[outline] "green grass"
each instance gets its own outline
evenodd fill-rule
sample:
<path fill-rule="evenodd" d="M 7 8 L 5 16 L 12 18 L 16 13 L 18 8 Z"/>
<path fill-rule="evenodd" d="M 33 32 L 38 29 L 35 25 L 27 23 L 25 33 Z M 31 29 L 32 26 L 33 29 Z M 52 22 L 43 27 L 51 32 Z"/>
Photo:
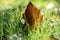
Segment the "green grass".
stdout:
<path fill-rule="evenodd" d="M 17 34 L 19 36 L 19 34 L 22 34 L 22 40 L 49 40 L 50 37 L 50 35 L 55 35 L 57 38 L 60 38 L 60 16 L 59 16 L 60 14 L 59 14 L 60 13 L 60 10 L 59 9 L 57 14 L 55 13 L 55 11 L 54 11 L 55 8 L 53 8 L 51 10 L 46 10 L 46 8 L 44 7 L 46 4 L 49 3 L 49 1 L 47 1 L 48 2 L 42 5 L 43 2 L 45 1 L 42 1 L 39 5 L 41 4 L 41 7 L 39 6 L 39 8 L 38 9 L 43 10 L 43 12 L 44 14 L 43 14 L 44 19 L 41 25 L 38 22 L 39 26 L 36 27 L 41 27 L 41 28 L 38 28 L 38 30 L 35 30 L 34 29 L 32 30 L 29 28 L 30 26 L 28 25 L 28 23 L 26 23 L 26 25 L 25 25 L 21 21 L 23 19 L 23 14 L 24 13 L 27 5 L 27 4 L 29 1 L 26 0 L 26 2 L 23 2 L 23 1 L 20 4 L 17 5 L 16 3 L 15 5 L 12 3 L 12 9 L 10 8 L 10 9 L 7 9 L 7 8 L 6 9 L 0 10 L 0 39 L 2 39 L 2 36 L 5 36 L 8 35 L 10 37 L 14 38 L 12 40 L 15 40 L 15 38 L 14 37 L 12 37 L 12 35 Z M 39 0 L 36 2 L 36 1 L 32 0 L 32 2 L 37 8 L 38 6 L 36 6 L 36 5 L 38 5 L 38 2 Z M 55 18 L 51 17 L 56 14 L 57 16 L 59 16 L 59 17 Z M 1 3 L 3 3 L 3 1 L 1 1 L 1 3 L 0 2 L 1 6 L 0 6 L 0 9 L 2 7 L 2 4 Z M 8 6 L 8 4 L 7 5 L 3 5 L 3 7 L 7 7 Z M 56 2 L 57 3 L 56 1 L 52 1 L 52 2 Z M 26 29 L 23 28 L 26 27 Z M 58 6 L 58 8 L 60 7 Z M 23 3 L 23 6 L 22 3 Z M 11 1 L 11 2 L 13 2 Z M 15 7 L 15 6 L 17 6 Z M 40 0 L 41 1 L 41 0 Z M 15 2 L 15 1 L 14 1 Z M 19 2 L 20 2 L 20 1 Z M 35 4 L 36 3 L 36 4 Z M 53 24 L 53 25 L 52 25 Z"/>

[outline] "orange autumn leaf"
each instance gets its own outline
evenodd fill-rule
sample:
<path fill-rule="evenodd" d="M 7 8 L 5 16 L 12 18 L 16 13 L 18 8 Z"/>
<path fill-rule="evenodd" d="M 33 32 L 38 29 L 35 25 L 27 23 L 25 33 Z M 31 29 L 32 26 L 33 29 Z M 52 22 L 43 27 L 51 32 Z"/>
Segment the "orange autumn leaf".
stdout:
<path fill-rule="evenodd" d="M 39 10 L 30 2 L 27 6 L 27 9 L 25 11 L 24 18 L 31 27 L 32 28 L 37 28 L 37 24 L 38 22 L 42 22 L 43 16 L 41 15 Z"/>

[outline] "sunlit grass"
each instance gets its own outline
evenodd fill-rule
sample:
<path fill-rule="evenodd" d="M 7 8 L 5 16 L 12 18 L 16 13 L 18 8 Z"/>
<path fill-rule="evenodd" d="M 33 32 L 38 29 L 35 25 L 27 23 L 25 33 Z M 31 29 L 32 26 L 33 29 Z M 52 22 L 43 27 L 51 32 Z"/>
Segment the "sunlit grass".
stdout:
<path fill-rule="evenodd" d="M 0 4 L 1 4 L 0 8 L 2 8 L 3 10 L 0 10 L 0 28 L 1 30 L 0 30 L 0 37 L 2 39 L 2 36 L 6 36 L 6 35 L 9 35 L 9 37 L 13 37 L 10 39 L 13 40 L 13 39 L 15 40 L 14 37 L 12 35 L 16 34 L 19 37 L 19 34 L 22 34 L 21 38 L 22 37 L 22 40 L 49 40 L 50 37 L 50 35 L 55 35 L 57 38 L 60 38 L 60 16 L 59 16 L 60 11 L 59 10 L 57 14 L 55 12 L 54 10 L 55 10 L 55 8 L 53 8 L 49 10 L 46 10 L 46 8 L 45 7 L 47 6 L 48 3 L 51 3 L 49 1 L 46 1 L 46 2 L 45 1 L 37 0 L 36 2 L 35 0 L 30 1 L 40 10 L 44 10 L 42 11 L 43 12 L 43 16 L 44 18 L 43 18 L 43 21 L 41 25 L 39 24 L 39 26 L 36 26 L 41 28 L 38 28 L 38 30 L 35 30 L 34 29 L 32 30 L 29 28 L 30 27 L 28 24 L 24 26 L 24 24 L 21 21 L 23 19 L 23 14 L 24 13 L 27 5 L 28 4 L 29 0 L 28 1 L 26 0 L 25 2 L 24 0 L 19 0 L 19 1 L 16 0 L 13 0 L 11 1 L 11 0 L 8 1 L 8 0 L 5 0 L 3 1 L 1 0 L 1 3 Z M 26 30 L 24 30 L 24 27 L 26 27 Z M 55 1 L 52 1 L 54 3 Z M 19 7 L 21 7 L 19 8 Z M 18 3 L 17 2 L 18 2 Z M 56 4 L 56 3 L 55 3 Z M 57 8 L 58 9 L 58 8 Z M 57 16 L 56 16 L 57 15 Z"/>

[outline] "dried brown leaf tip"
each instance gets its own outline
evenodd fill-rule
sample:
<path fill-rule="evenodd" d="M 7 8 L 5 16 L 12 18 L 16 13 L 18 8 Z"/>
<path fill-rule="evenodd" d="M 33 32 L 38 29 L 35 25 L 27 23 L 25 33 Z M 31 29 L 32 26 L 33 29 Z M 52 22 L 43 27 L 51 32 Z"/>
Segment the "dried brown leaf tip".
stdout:
<path fill-rule="evenodd" d="M 39 10 L 30 2 L 27 6 L 27 9 L 25 11 L 24 18 L 31 27 L 32 28 L 37 28 L 37 24 L 38 22 L 42 22 L 43 17 L 41 15 Z"/>

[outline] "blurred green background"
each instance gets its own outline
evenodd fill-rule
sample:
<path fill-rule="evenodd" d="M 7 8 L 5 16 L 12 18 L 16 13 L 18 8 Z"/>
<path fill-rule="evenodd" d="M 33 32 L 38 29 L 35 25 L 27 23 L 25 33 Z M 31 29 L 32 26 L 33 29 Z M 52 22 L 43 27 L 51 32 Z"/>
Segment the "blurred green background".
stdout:
<path fill-rule="evenodd" d="M 10 40 L 49 40 L 50 36 L 50 35 L 54 35 L 55 37 L 59 39 L 60 37 L 60 0 L 0 0 L 0 39 L 3 40 L 5 40 L 8 36 Z M 40 25 L 41 29 L 40 31 L 40 29 L 36 30 L 32 30 L 32 31 L 28 28 L 25 32 L 24 30 L 25 22 L 23 18 L 23 13 L 25 13 L 25 10 L 29 2 L 32 2 L 34 6 L 35 4 L 36 8 L 40 10 L 40 12 L 43 16 L 43 23 Z M 28 24 L 25 26 L 28 27 Z"/>

